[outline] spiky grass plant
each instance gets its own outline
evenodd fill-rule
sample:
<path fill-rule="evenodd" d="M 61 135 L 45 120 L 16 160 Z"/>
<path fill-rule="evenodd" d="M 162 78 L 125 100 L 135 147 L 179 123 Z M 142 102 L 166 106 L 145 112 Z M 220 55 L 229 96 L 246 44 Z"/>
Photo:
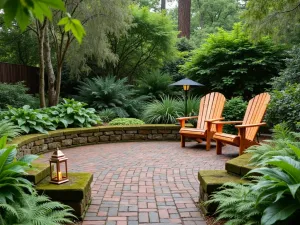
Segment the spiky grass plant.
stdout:
<path fill-rule="evenodd" d="M 168 96 L 161 97 L 161 100 L 154 100 L 154 101 L 147 104 L 146 105 L 143 112 L 142 117 L 143 121 L 147 123 L 154 124 L 169 124 L 176 123 L 176 118 L 182 116 L 180 108 L 181 107 L 180 103 L 178 99 L 172 98 L 169 96 Z"/>
<path fill-rule="evenodd" d="M 7 138 L 9 141 L 13 138 L 17 136 L 19 136 L 22 131 L 19 127 L 15 125 L 11 122 L 6 120 L 2 120 L 1 122 L 0 120 L 0 138 L 4 136 L 7 136 Z"/>

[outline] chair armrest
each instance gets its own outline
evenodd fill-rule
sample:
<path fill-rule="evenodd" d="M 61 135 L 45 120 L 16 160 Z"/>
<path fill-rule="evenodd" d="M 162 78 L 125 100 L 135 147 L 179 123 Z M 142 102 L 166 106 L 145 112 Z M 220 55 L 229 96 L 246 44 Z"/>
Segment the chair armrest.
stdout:
<path fill-rule="evenodd" d="M 198 116 L 193 116 L 189 117 L 184 117 L 176 118 L 176 120 L 180 121 L 185 120 L 198 118 Z"/>
<path fill-rule="evenodd" d="M 226 119 L 223 117 L 222 118 L 212 119 L 208 119 L 204 121 L 206 122 L 213 122 L 222 120 Z"/>
<path fill-rule="evenodd" d="M 267 124 L 264 122 L 263 123 L 253 124 L 239 125 L 234 126 L 237 128 L 245 128 L 250 127 L 263 126 Z"/>
<path fill-rule="evenodd" d="M 239 124 L 243 122 L 244 121 L 218 121 L 214 122 L 211 123 L 215 124 Z"/>

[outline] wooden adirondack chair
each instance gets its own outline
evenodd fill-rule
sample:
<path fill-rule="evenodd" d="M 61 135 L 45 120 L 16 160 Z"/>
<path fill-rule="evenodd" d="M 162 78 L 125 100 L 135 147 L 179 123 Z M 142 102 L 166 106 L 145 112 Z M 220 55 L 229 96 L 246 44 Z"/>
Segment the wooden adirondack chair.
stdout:
<path fill-rule="evenodd" d="M 221 118 L 225 103 L 226 100 L 223 94 L 217 92 L 213 92 L 208 94 L 201 98 L 200 103 L 199 111 L 199 115 L 197 116 L 177 118 L 179 120 L 181 127 L 180 131 L 181 139 L 181 147 L 185 147 L 185 137 L 194 138 L 200 143 L 202 139 L 206 139 L 206 150 L 210 150 L 211 139 L 213 135 L 216 130 L 216 126 L 211 123 L 214 121 L 219 121 L 225 118 Z M 185 128 L 185 121 L 193 118 L 197 118 L 197 128 Z"/>
<path fill-rule="evenodd" d="M 217 154 L 222 154 L 222 149 L 223 143 L 230 144 L 239 147 L 239 155 L 243 154 L 244 150 L 249 147 L 253 145 L 259 145 L 259 143 L 254 140 L 260 126 L 267 125 L 262 120 L 266 111 L 268 104 L 270 100 L 270 95 L 267 93 L 263 93 L 258 95 L 249 101 L 243 121 L 221 121 L 213 122 L 217 127 L 217 132 L 213 135 L 213 139 L 216 140 L 217 144 L 216 150 Z M 238 135 L 234 135 L 230 134 L 222 133 L 222 129 L 224 124 L 242 124 L 234 126 L 238 129 Z"/>

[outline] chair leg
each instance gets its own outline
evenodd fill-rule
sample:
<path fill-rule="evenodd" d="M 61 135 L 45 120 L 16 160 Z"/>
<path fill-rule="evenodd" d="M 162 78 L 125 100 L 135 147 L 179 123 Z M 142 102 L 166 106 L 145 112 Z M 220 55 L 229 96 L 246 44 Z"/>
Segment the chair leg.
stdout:
<path fill-rule="evenodd" d="M 181 146 L 182 148 L 185 147 L 185 137 L 181 135 Z"/>
<path fill-rule="evenodd" d="M 208 136 L 207 135 L 206 142 L 206 150 L 209 151 L 211 146 L 211 138 Z"/>
<path fill-rule="evenodd" d="M 216 141 L 216 154 L 218 155 L 222 154 L 222 149 L 223 145 L 221 141 L 217 140 Z"/>
<path fill-rule="evenodd" d="M 244 143 L 240 143 L 239 150 L 239 155 L 242 155 L 243 154 L 245 150 L 245 146 Z"/>

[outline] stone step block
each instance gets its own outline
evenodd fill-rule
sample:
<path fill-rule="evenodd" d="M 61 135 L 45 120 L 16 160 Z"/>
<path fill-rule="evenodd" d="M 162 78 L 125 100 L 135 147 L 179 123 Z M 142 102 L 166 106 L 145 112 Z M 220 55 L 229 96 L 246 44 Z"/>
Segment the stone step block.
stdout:
<path fill-rule="evenodd" d="M 234 174 L 239 176 L 243 176 L 247 174 L 250 170 L 254 169 L 256 167 L 250 166 L 249 167 L 249 163 L 251 156 L 251 154 L 243 154 L 226 162 L 225 167 L 228 173 Z"/>
<path fill-rule="evenodd" d="M 50 165 L 48 164 L 38 163 L 34 163 L 33 161 L 32 166 L 32 167 L 26 171 L 27 173 L 24 177 L 31 182 L 36 185 L 37 184 L 48 176 L 50 175 Z"/>

